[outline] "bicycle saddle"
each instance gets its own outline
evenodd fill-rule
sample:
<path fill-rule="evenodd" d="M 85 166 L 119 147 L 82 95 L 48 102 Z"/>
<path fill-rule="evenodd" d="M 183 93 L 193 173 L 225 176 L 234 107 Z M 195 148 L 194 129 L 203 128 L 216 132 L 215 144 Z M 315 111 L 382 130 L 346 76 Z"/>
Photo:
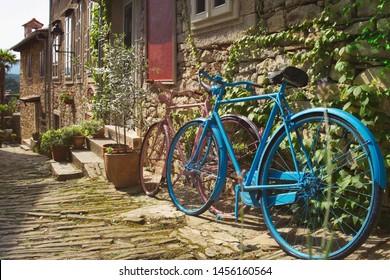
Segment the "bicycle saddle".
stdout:
<path fill-rule="evenodd" d="M 267 79 L 273 84 L 280 84 L 284 81 L 285 81 L 290 85 L 297 87 L 303 87 L 307 85 L 309 78 L 306 72 L 302 70 L 292 66 L 289 66 L 280 71 L 272 72 L 268 72 Z"/>

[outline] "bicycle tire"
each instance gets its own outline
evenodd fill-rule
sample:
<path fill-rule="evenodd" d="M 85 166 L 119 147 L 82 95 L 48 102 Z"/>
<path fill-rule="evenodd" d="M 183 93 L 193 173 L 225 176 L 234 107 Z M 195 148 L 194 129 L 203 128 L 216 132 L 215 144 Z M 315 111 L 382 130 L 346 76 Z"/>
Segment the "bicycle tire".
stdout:
<path fill-rule="evenodd" d="M 167 162 L 167 182 L 169 194 L 173 202 L 178 209 L 189 215 L 198 215 L 205 212 L 219 195 L 220 192 L 224 185 L 226 176 L 226 150 L 222 143 L 217 131 L 215 127 L 209 127 L 202 142 L 198 143 L 201 134 L 203 130 L 204 120 L 195 120 L 187 123 L 179 129 L 172 141 L 169 152 Z M 193 156 L 198 144 L 200 146 L 200 150 L 196 157 Z"/>
<path fill-rule="evenodd" d="M 261 139 L 257 126 L 247 118 L 243 116 L 231 114 L 221 116 L 221 121 L 224 126 L 225 131 L 233 148 L 235 156 L 242 170 L 247 172 L 250 168 Z M 235 211 L 235 188 L 238 183 L 239 185 L 239 180 L 230 158 L 230 156 L 227 163 L 227 176 L 225 186 L 220 196 L 217 201 L 208 209 L 214 214 L 229 215 L 233 215 Z M 244 207 L 245 212 L 251 208 Z"/>
<path fill-rule="evenodd" d="M 340 259 L 344 258 L 353 252 L 367 239 L 379 216 L 383 190 L 373 181 L 373 158 L 367 147 L 369 142 L 362 135 L 354 125 L 336 114 L 329 113 L 324 117 L 325 112 L 310 112 L 302 115 L 292 120 L 289 132 L 297 160 L 294 166 L 286 134 L 284 129 L 279 130 L 266 149 L 259 168 L 259 184 L 296 184 L 295 189 L 285 188 L 268 189 L 262 192 L 261 197 L 262 211 L 267 226 L 272 236 L 285 252 L 295 257 L 306 259 Z M 295 165 L 298 169 L 300 174 L 297 174 Z"/>
<path fill-rule="evenodd" d="M 145 135 L 141 148 L 141 152 L 139 162 L 139 175 L 141 187 L 146 195 L 153 197 L 158 194 L 161 186 L 165 181 L 165 167 L 168 148 L 170 144 L 170 139 L 163 122 L 158 122 L 151 125 Z"/>

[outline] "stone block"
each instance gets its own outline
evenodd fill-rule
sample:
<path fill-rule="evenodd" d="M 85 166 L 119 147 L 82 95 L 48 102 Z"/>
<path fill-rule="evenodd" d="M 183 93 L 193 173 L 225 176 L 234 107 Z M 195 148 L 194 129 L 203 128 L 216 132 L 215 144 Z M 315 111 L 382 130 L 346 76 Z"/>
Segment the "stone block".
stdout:
<path fill-rule="evenodd" d="M 377 29 L 380 31 L 384 32 L 388 32 L 390 29 L 390 18 L 384 18 L 379 20 L 378 19 L 377 25 Z"/>
<path fill-rule="evenodd" d="M 270 12 L 274 10 L 279 7 L 283 7 L 284 5 L 284 0 L 264 0 L 263 8 L 263 12 L 266 13 Z"/>
<path fill-rule="evenodd" d="M 322 8 L 314 4 L 308 4 L 310 5 L 300 6 L 292 10 L 288 13 L 287 14 L 286 18 L 288 27 L 291 27 L 300 22 L 302 22 L 306 20 L 312 20 L 320 15 L 322 11 Z"/>
<path fill-rule="evenodd" d="M 361 21 L 363 22 L 358 22 L 350 26 L 344 30 L 345 33 L 349 35 L 361 35 L 364 29 L 374 30 L 375 27 L 374 26 L 372 22 L 368 21 Z"/>
<path fill-rule="evenodd" d="M 361 6 L 360 4 L 357 8 L 357 16 L 360 17 L 369 17 L 373 16 L 378 13 L 378 6 L 379 2 L 378 0 L 376 1 L 361 1 Z M 383 6 L 382 10 L 381 8 L 381 13 L 384 14 L 389 14 L 390 12 L 390 1 L 387 1 Z"/>
<path fill-rule="evenodd" d="M 318 3 L 317 2 L 317 0 L 285 0 L 285 4 L 286 8 L 288 8 L 299 5 L 312 4 Z"/>
<path fill-rule="evenodd" d="M 340 0 L 340 1 L 334 4 L 329 5 L 330 22 L 334 22 L 339 23 L 345 22 L 352 19 L 352 12 L 346 12 L 345 13 L 344 8 L 349 6 L 351 5 L 350 0 Z"/>
<path fill-rule="evenodd" d="M 266 21 L 268 30 L 268 32 L 272 32 L 271 33 L 284 31 L 286 27 L 286 22 L 284 13 L 286 13 L 282 10 L 279 10 L 279 11 L 275 13 Z"/>
<path fill-rule="evenodd" d="M 375 84 L 375 86 L 378 90 L 383 91 L 387 90 L 390 86 L 390 80 L 389 78 L 390 74 L 390 70 L 385 68 L 386 67 L 371 67 L 373 68 L 369 68 L 361 73 L 354 79 L 353 83 L 354 85 L 371 84 Z"/>

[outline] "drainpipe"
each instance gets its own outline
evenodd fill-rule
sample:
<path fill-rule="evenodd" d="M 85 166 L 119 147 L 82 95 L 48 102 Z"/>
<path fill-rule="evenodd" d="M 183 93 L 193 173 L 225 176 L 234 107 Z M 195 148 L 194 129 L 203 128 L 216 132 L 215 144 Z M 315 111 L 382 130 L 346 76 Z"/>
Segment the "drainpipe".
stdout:
<path fill-rule="evenodd" d="M 47 63 L 48 67 L 46 72 L 48 85 L 46 91 L 45 102 L 46 106 L 46 126 L 49 130 L 53 127 L 52 122 L 52 113 L 53 115 L 52 108 L 51 90 L 52 86 L 52 46 L 52 38 L 50 32 L 51 25 L 52 19 L 51 13 L 52 9 L 52 1 L 54 0 L 50 0 L 49 3 L 49 14 L 48 33 L 47 44 L 48 48 L 47 55 Z"/>
<path fill-rule="evenodd" d="M 46 57 L 45 64 L 45 72 L 44 91 L 45 112 L 45 117 L 46 127 L 48 120 L 47 120 L 48 112 L 49 108 L 47 103 L 49 98 L 48 99 L 47 93 L 50 92 L 50 84 L 48 78 L 48 74 L 50 66 L 49 65 L 48 60 Z M 39 36 L 40 34 L 36 37 L 38 41 L 40 41 L 44 43 L 44 51 L 48 57 L 48 49 L 49 31 L 49 27 L 48 29 L 48 36 L 46 39 L 45 37 L 41 38 Z M 38 116 L 37 127 L 38 132 L 41 133 L 40 129 L 41 127 L 41 123 L 40 119 L 41 117 L 41 113 L 40 106 L 37 113 Z"/>

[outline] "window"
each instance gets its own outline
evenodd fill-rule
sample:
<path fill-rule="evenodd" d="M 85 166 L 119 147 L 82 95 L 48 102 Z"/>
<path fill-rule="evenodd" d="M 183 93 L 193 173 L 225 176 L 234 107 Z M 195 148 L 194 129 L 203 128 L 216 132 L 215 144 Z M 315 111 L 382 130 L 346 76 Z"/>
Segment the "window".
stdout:
<path fill-rule="evenodd" d="M 33 56 L 29 55 L 27 57 L 27 77 L 30 78 L 32 77 L 32 57 Z"/>
<path fill-rule="evenodd" d="M 64 72 L 65 78 L 71 79 L 72 77 L 72 43 L 73 37 L 72 20 L 72 16 L 70 15 L 65 18 L 65 37 L 64 58 Z"/>
<path fill-rule="evenodd" d="M 91 61 L 92 46 L 91 43 L 90 37 L 91 27 L 93 20 L 93 14 L 92 12 L 94 7 L 94 3 L 93 1 L 89 1 L 88 8 L 88 12 L 87 10 L 88 16 L 87 30 L 85 33 L 85 40 L 87 44 L 87 60 Z"/>
<path fill-rule="evenodd" d="M 58 63 L 59 55 L 58 57 L 58 52 L 55 51 L 57 45 L 58 47 L 59 43 L 59 38 L 58 36 L 54 39 L 52 47 L 52 77 L 54 78 L 58 78 L 59 74 Z"/>
<path fill-rule="evenodd" d="M 83 59 L 82 50 L 82 44 L 83 40 L 82 35 L 82 27 L 83 29 L 82 18 L 83 10 L 82 1 L 80 1 L 78 7 L 76 11 L 75 34 L 75 56 L 76 60 L 74 61 L 75 65 L 75 73 L 77 77 L 77 78 L 81 78 L 82 72 Z"/>
<path fill-rule="evenodd" d="M 237 0 L 191 0 L 191 5 L 192 11 L 191 16 L 192 30 L 197 31 L 201 29 L 205 29 L 205 31 L 212 30 L 218 24 L 229 22 L 233 22 L 239 18 L 239 7 L 240 2 Z"/>
<path fill-rule="evenodd" d="M 214 7 L 216 7 L 221 6 L 226 4 L 226 0 L 215 0 L 214 3 Z"/>
<path fill-rule="evenodd" d="M 45 64 L 46 60 L 45 57 L 45 53 L 44 51 L 40 51 L 39 62 L 39 67 L 40 77 L 44 77 L 45 75 Z"/>
<path fill-rule="evenodd" d="M 206 0 L 196 0 L 195 13 L 198 14 L 205 12 L 206 12 L 206 7 L 205 9 L 206 5 L 205 7 Z"/>
<path fill-rule="evenodd" d="M 125 41 L 125 45 L 129 47 L 133 45 L 133 4 L 131 1 L 129 4 L 124 7 L 124 25 Z"/>

